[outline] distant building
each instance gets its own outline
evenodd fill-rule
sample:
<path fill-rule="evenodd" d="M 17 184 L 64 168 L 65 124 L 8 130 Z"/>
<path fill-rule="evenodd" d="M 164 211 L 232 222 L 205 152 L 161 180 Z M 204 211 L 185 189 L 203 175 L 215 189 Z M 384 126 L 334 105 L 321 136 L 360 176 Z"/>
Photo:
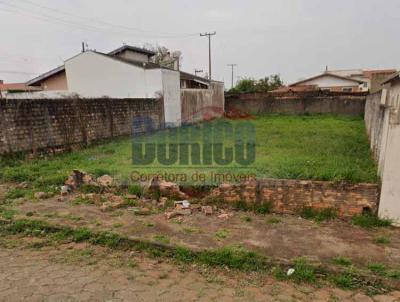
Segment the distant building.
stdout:
<path fill-rule="evenodd" d="M 321 74 L 310 78 L 305 79 L 289 85 L 288 87 L 292 89 L 296 87 L 303 87 L 310 86 L 317 90 L 335 92 L 363 92 L 363 87 L 365 82 L 357 79 L 354 79 L 330 73 L 331 72 L 325 72 Z"/>
<path fill-rule="evenodd" d="M 3 93 L 16 92 L 25 92 L 40 91 L 41 89 L 36 87 L 32 87 L 27 85 L 24 83 L 4 83 L 3 80 L 0 80 L 0 97 Z"/>
<path fill-rule="evenodd" d="M 149 50 L 126 45 L 107 53 L 90 50 L 85 51 L 65 61 L 64 65 L 60 66 L 41 75 L 25 83 L 34 89 L 43 90 L 39 93 L 34 93 L 27 96 L 23 94 L 9 96 L 16 98 L 68 97 L 77 96 L 84 98 L 101 98 L 105 97 L 114 98 L 162 99 L 164 104 L 164 112 L 165 124 L 173 126 L 179 126 L 185 116 L 182 112 L 182 102 L 188 103 L 181 99 L 181 94 L 186 90 L 186 95 L 199 95 L 197 99 L 205 100 L 203 104 L 213 104 L 214 100 L 218 99 L 218 106 L 223 108 L 224 94 L 224 88 L 222 83 L 203 78 L 178 70 L 176 65 L 171 67 L 154 63 L 152 58 L 157 54 Z M 199 96 L 204 94 L 203 99 Z M 191 92 L 187 90 L 196 90 Z"/>
<path fill-rule="evenodd" d="M 382 88 L 381 83 L 388 77 L 398 72 L 394 69 L 374 70 L 351 69 L 347 70 L 327 70 L 323 73 L 316 76 L 305 79 L 273 91 L 278 92 L 286 90 L 294 92 L 317 90 L 325 91 L 354 93 L 361 92 L 369 92 L 373 93 L 378 91 Z"/>
<path fill-rule="evenodd" d="M 368 91 L 372 93 L 379 91 L 382 88 L 381 85 L 384 80 L 390 76 L 395 74 L 398 70 L 394 69 L 370 70 L 354 69 L 352 70 L 328 70 L 329 73 L 357 80 L 363 81 L 364 83 L 362 87 L 362 91 Z"/>

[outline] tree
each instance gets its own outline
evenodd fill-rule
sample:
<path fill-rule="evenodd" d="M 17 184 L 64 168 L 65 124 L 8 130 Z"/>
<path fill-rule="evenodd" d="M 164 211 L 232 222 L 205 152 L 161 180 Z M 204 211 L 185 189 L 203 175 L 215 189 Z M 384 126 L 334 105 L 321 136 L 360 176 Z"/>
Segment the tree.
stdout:
<path fill-rule="evenodd" d="M 237 82 L 236 86 L 229 91 L 230 92 L 235 93 L 258 92 L 267 92 L 278 88 L 282 86 L 283 86 L 283 82 L 280 78 L 280 74 L 275 74 L 258 80 L 256 80 L 253 78 L 243 78 Z"/>

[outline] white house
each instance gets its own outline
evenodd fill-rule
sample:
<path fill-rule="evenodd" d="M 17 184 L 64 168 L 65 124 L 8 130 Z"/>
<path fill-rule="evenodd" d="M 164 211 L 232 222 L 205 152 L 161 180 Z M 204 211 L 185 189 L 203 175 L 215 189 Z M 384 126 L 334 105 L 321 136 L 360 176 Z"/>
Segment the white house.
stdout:
<path fill-rule="evenodd" d="M 356 79 L 349 78 L 327 72 L 326 72 L 319 75 L 299 81 L 288 86 L 290 87 L 305 86 L 312 86 L 324 91 L 343 92 L 358 92 L 362 91 L 362 87 L 364 83 L 363 81 Z"/>
<path fill-rule="evenodd" d="M 78 95 L 84 98 L 100 98 L 104 97 L 115 98 L 138 98 L 147 99 L 162 98 L 164 105 L 165 126 L 179 126 L 184 121 L 191 120 L 191 114 L 198 109 L 204 110 L 208 107 L 215 107 L 224 108 L 224 90 L 223 83 L 212 81 L 172 68 L 153 63 L 152 58 L 156 54 L 152 51 L 127 45 L 124 45 L 108 53 L 89 50 L 81 53 L 65 61 L 65 64 L 38 76 L 26 83 L 29 87 L 40 88 L 41 92 L 14 94 L 8 97 L 13 98 L 64 98 Z"/>
<path fill-rule="evenodd" d="M 179 126 L 181 118 L 180 83 L 180 72 L 165 68 L 150 62 L 141 61 L 136 61 L 94 51 L 86 51 L 72 58 L 68 59 L 65 63 L 66 76 L 69 92 L 76 93 L 80 96 L 86 98 L 98 98 L 102 97 L 121 98 L 158 98 L 162 97 L 164 100 L 164 106 L 165 122 L 170 125 Z"/>

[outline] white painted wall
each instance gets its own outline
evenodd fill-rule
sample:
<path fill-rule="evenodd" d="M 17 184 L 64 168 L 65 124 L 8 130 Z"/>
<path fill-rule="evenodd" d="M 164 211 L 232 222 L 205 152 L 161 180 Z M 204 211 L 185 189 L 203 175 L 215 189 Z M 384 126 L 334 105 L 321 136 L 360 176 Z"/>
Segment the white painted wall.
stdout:
<path fill-rule="evenodd" d="M 69 92 L 75 93 L 84 98 L 93 98 L 106 96 L 112 98 L 164 98 L 164 103 L 165 123 L 171 126 L 179 126 L 181 119 L 180 92 L 180 75 L 178 71 L 163 69 L 146 69 L 117 60 L 95 52 L 88 51 L 80 54 L 72 58 L 65 62 L 66 73 L 69 86 Z"/>
<path fill-rule="evenodd" d="M 181 109 L 181 104 L 180 81 L 180 73 L 177 71 L 162 69 L 162 79 L 164 102 L 164 108 L 166 127 L 176 127 L 181 125 L 182 114 Z"/>
<path fill-rule="evenodd" d="M 82 97 L 90 97 L 90 98 L 107 96 L 113 98 L 154 98 L 162 92 L 161 70 L 149 70 L 125 63 L 98 53 L 87 51 L 76 56 L 66 61 L 65 64 L 69 91 L 78 94 Z"/>
<path fill-rule="evenodd" d="M 350 80 L 342 79 L 329 75 L 325 75 L 318 78 L 306 81 L 301 83 L 301 85 L 316 85 L 320 87 L 320 88 L 329 87 L 351 86 L 359 86 L 358 82 L 355 82 Z"/>
<path fill-rule="evenodd" d="M 400 162 L 399 158 L 400 152 L 400 81 L 398 80 L 392 83 L 388 91 L 388 98 L 386 102 L 385 116 L 383 128 L 382 139 L 381 154 L 379 163 L 382 177 L 382 184 L 379 211 L 379 215 L 382 217 L 387 217 L 394 220 L 396 224 L 400 226 Z"/>

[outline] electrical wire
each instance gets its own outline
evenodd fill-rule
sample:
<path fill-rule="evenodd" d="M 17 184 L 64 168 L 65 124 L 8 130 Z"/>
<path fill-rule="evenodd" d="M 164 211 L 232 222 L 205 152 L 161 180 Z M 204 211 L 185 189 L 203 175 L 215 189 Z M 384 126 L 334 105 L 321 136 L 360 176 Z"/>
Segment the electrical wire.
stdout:
<path fill-rule="evenodd" d="M 186 37 L 197 36 L 197 34 L 165 35 L 152 35 L 150 31 L 145 31 L 141 29 L 119 25 L 80 16 L 64 12 L 60 10 L 51 8 L 36 4 L 28 0 L 19 0 L 29 3 L 38 7 L 52 11 L 54 11 L 77 18 L 82 18 L 91 20 L 100 23 L 104 24 L 110 28 L 102 28 L 98 26 L 85 24 L 81 22 L 78 22 L 58 17 L 41 12 L 37 12 L 27 11 L 26 8 L 11 3 L 0 1 L 0 5 L 6 6 L 6 9 L 2 8 L 2 10 L 10 13 L 19 14 L 24 16 L 28 16 L 36 19 L 48 22 L 54 22 L 65 25 L 73 26 L 79 29 L 88 31 L 101 32 L 103 33 L 106 32 L 114 34 L 125 34 L 128 32 L 136 31 L 135 35 L 146 37 L 161 38 L 165 39 L 172 38 L 182 38 Z M 123 31 L 119 30 L 115 30 L 115 27 L 120 27 Z M 136 32 L 141 31 L 140 33 Z"/>

